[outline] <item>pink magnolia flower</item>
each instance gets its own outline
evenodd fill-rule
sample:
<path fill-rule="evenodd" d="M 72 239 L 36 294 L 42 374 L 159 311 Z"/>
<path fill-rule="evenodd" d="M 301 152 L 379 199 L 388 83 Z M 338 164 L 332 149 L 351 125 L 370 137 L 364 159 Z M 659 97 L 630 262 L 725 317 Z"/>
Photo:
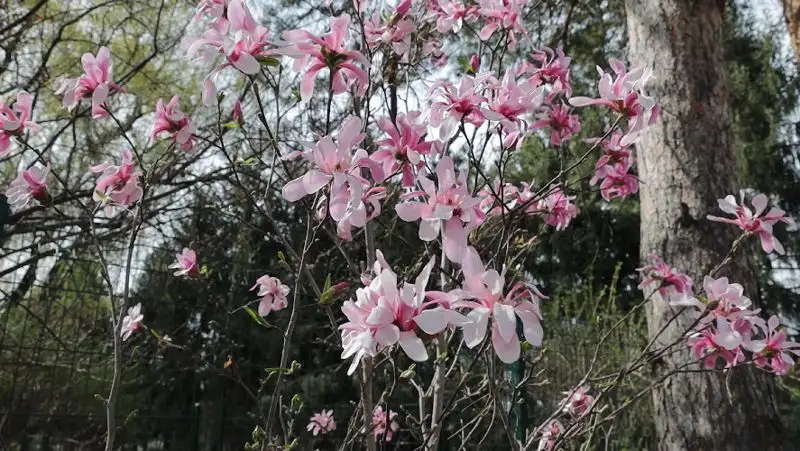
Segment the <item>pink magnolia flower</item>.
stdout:
<path fill-rule="evenodd" d="M 477 193 L 481 199 L 480 208 L 487 216 L 492 216 L 501 215 L 504 211 L 509 212 L 520 203 L 521 199 L 519 188 L 510 183 L 506 182 L 503 186 L 496 185 L 492 191 L 489 187 L 485 187 Z"/>
<path fill-rule="evenodd" d="M 744 340 L 742 336 L 742 328 L 738 329 L 725 318 L 717 318 L 716 327 L 708 327 L 700 332 L 695 334 L 687 339 L 687 344 L 692 350 L 694 357 L 699 360 L 703 360 L 706 369 L 715 369 L 718 358 L 725 360 L 725 368 L 730 368 L 745 360 L 741 347 Z M 739 326 L 745 325 L 749 330 L 750 322 L 739 321 Z"/>
<path fill-rule="evenodd" d="M 403 199 L 422 198 L 426 201 L 413 200 L 395 205 L 395 210 L 402 221 L 412 222 L 420 219 L 419 238 L 424 241 L 433 241 L 441 233 L 444 252 L 449 260 L 455 263 L 460 263 L 466 250 L 469 233 L 480 225 L 486 217 L 480 207 L 481 199 L 471 196 L 463 175 L 455 173 L 453 160 L 448 156 L 441 158 L 435 169 L 437 181 L 435 183 L 427 177 L 420 177 L 418 181 L 424 191 L 416 191 L 401 195 Z"/>
<path fill-rule="evenodd" d="M 259 316 L 266 317 L 269 313 L 285 309 L 288 305 L 287 297 L 290 292 L 290 288 L 282 283 L 279 279 L 268 275 L 258 278 L 254 285 L 250 289 L 251 292 L 258 287 L 257 296 L 261 297 L 258 309 Z"/>
<path fill-rule="evenodd" d="M 411 5 L 411 0 L 402 0 L 386 19 L 382 18 L 380 13 L 376 11 L 371 19 L 364 21 L 364 31 L 368 44 L 372 47 L 376 47 L 381 44 L 389 46 L 394 53 L 402 57 L 402 61 L 407 61 L 408 55 L 411 45 L 411 34 L 416 28 L 410 21 L 406 19 Z"/>
<path fill-rule="evenodd" d="M 324 435 L 336 430 L 336 424 L 333 415 L 333 410 L 323 410 L 319 413 L 316 413 L 312 416 L 308 425 L 307 426 L 307 430 L 312 432 L 313 436 L 318 436 L 320 434 Z"/>
<path fill-rule="evenodd" d="M 507 44 L 510 49 L 515 49 L 517 40 L 516 33 L 527 34 L 522 22 L 522 8 L 528 0 L 478 0 L 478 13 L 485 18 L 485 24 L 478 34 L 481 40 L 487 40 L 499 29 L 505 30 L 507 34 Z"/>
<path fill-rule="evenodd" d="M 723 218 L 710 215 L 706 218 L 712 221 L 729 223 L 739 226 L 744 232 L 757 234 L 760 239 L 762 248 L 766 253 L 776 252 L 782 255 L 786 252 L 781 243 L 773 236 L 772 227 L 778 222 L 783 222 L 791 226 L 795 225 L 794 220 L 786 215 L 784 211 L 774 207 L 765 214 L 768 201 L 764 194 L 759 194 L 752 198 L 753 211 L 743 205 L 737 205 L 735 197 L 730 195 L 718 200 L 719 207 L 726 213 L 735 215 L 736 219 Z"/>
<path fill-rule="evenodd" d="M 642 274 L 642 281 L 638 287 L 641 291 L 653 284 L 659 285 L 657 290 L 662 299 L 674 305 L 687 297 L 693 298 L 692 281 L 688 276 L 667 265 L 662 258 L 656 255 L 649 256 L 649 263 L 642 267 L 636 270 Z"/>
<path fill-rule="evenodd" d="M 16 97 L 16 102 L 11 106 L 0 103 L 0 158 L 6 155 L 10 146 L 11 138 L 17 136 L 22 136 L 26 128 L 32 131 L 40 131 L 40 126 L 31 120 L 32 116 L 32 104 L 33 100 L 32 95 L 24 91 L 20 91 Z"/>
<path fill-rule="evenodd" d="M 109 48 L 101 47 L 96 56 L 86 52 L 81 59 L 85 73 L 78 78 L 63 80 L 60 87 L 56 90 L 56 94 L 64 94 L 63 101 L 63 106 L 71 111 L 79 104 L 84 97 L 91 96 L 92 106 L 91 110 L 93 119 L 101 118 L 108 115 L 105 103 L 109 95 L 115 92 L 127 92 L 123 87 L 113 83 L 112 66 Z"/>
<path fill-rule="evenodd" d="M 513 363 L 520 358 L 520 344 L 517 332 L 517 317 L 521 320 L 523 332 L 526 341 L 535 346 L 541 346 L 543 335 L 541 323 L 542 318 L 538 305 L 538 299 L 545 297 L 535 289 L 520 281 L 515 284 L 508 293 L 504 294 L 505 276 L 505 267 L 501 274 L 493 269 L 486 270 L 477 252 L 473 247 L 469 247 L 462 263 L 462 269 L 464 276 L 463 293 L 458 293 L 460 297 L 472 300 L 460 300 L 454 303 L 454 307 L 471 309 L 466 318 L 473 321 L 462 326 L 466 346 L 472 349 L 484 340 L 491 319 L 491 334 L 493 347 L 500 360 L 505 363 Z"/>
<path fill-rule="evenodd" d="M 623 146 L 619 143 L 623 136 L 619 131 L 614 131 L 609 138 L 603 140 L 599 143 L 605 152 L 597 160 L 593 175 L 590 181 L 590 185 L 594 186 L 605 178 L 609 174 L 623 174 L 628 172 L 632 167 L 634 163 L 634 157 L 628 146 Z M 596 143 L 600 138 L 587 140 L 590 143 Z"/>
<path fill-rule="evenodd" d="M 120 166 L 114 166 L 108 162 L 90 167 L 91 172 L 102 173 L 98 180 L 93 197 L 94 201 L 101 201 L 107 203 L 106 214 L 110 216 L 114 214 L 116 207 L 130 207 L 142 198 L 143 190 L 139 183 L 142 173 L 136 170 L 131 152 L 126 150 L 122 154 L 122 161 Z"/>
<path fill-rule="evenodd" d="M 33 167 L 21 173 L 15 180 L 11 182 L 10 186 L 5 193 L 11 206 L 18 209 L 24 207 L 31 199 L 35 199 L 41 203 L 46 203 L 49 197 L 47 186 L 47 177 L 50 170 L 49 165 L 42 169 L 38 167 Z"/>
<path fill-rule="evenodd" d="M 141 312 L 141 303 L 139 303 L 134 306 L 129 308 L 126 315 L 123 317 L 120 331 L 120 335 L 123 341 L 127 341 L 131 335 L 142 327 L 143 314 Z"/>
<path fill-rule="evenodd" d="M 557 420 L 552 420 L 542 429 L 542 436 L 539 442 L 538 451 L 555 451 L 555 446 L 559 436 L 563 433 L 564 429 L 563 425 Z"/>
<path fill-rule="evenodd" d="M 190 276 L 199 274 L 199 268 L 195 251 L 189 248 L 183 248 L 182 252 L 176 255 L 176 262 L 169 266 L 169 269 L 178 269 L 174 272 L 174 276 L 181 276 L 188 275 Z"/>
<path fill-rule="evenodd" d="M 367 222 L 379 216 L 381 212 L 381 206 L 380 201 L 387 197 L 386 188 L 382 187 L 372 187 L 364 191 L 359 202 L 355 203 L 351 201 L 350 189 L 339 191 L 337 197 L 331 199 L 330 206 L 331 216 L 340 218 L 337 222 L 337 232 L 338 236 L 345 240 L 349 241 L 353 239 L 352 234 L 352 228 L 355 227 L 361 228 L 365 227 Z M 323 219 L 327 215 L 322 215 Z"/>
<path fill-rule="evenodd" d="M 752 301 L 743 295 L 744 289 L 742 285 L 737 283 L 729 283 L 727 277 L 723 277 L 716 279 L 709 276 L 704 277 L 703 285 L 708 304 L 704 307 L 712 311 L 715 316 L 720 317 L 737 317 L 742 312 L 747 311 L 752 304 Z"/>
<path fill-rule="evenodd" d="M 197 130 L 186 114 L 181 111 L 178 106 L 179 99 L 178 96 L 173 96 L 169 103 L 164 104 L 163 99 L 159 99 L 157 103 L 155 115 L 155 121 L 151 130 L 150 144 L 152 144 L 160 134 L 165 133 L 169 134 L 174 141 L 177 147 L 185 151 L 192 151 L 194 144 L 193 140 L 194 135 Z"/>
<path fill-rule="evenodd" d="M 577 417 L 581 417 L 587 414 L 594 404 L 595 398 L 589 394 L 589 387 L 583 386 L 568 392 L 563 393 L 567 396 L 562 402 L 562 411 L 569 414 Z"/>
<path fill-rule="evenodd" d="M 544 91 L 543 87 L 534 88 L 530 86 L 527 80 L 517 83 L 513 70 L 509 69 L 505 73 L 503 79 L 498 83 L 493 83 L 490 90 L 491 94 L 488 101 L 488 107 L 481 109 L 486 119 L 494 121 L 499 121 L 506 135 L 503 141 L 504 147 L 512 147 L 519 137 L 521 132 L 525 130 L 526 124 L 522 116 L 529 114 L 542 104 Z"/>
<path fill-rule="evenodd" d="M 605 105 L 628 120 L 628 130 L 621 140 L 621 145 L 629 145 L 635 141 L 647 126 L 651 125 L 657 121 L 660 113 L 660 109 L 653 99 L 644 93 L 644 87 L 652 76 L 652 70 L 648 68 L 636 68 L 627 73 L 624 62 L 612 59 L 608 62 L 616 75 L 615 79 L 598 67 L 597 70 L 600 75 L 599 90 L 600 98 L 596 99 L 585 97 L 573 97 L 568 100 L 570 104 L 577 107 L 592 105 Z"/>
<path fill-rule="evenodd" d="M 422 55 L 424 55 L 421 59 L 429 58 L 433 66 L 437 68 L 441 68 L 447 65 L 449 58 L 448 54 L 444 52 L 442 42 L 437 40 L 423 42 L 422 47 Z"/>
<path fill-rule="evenodd" d="M 550 190 L 548 195 L 536 203 L 535 212 L 544 216 L 546 224 L 556 227 L 557 231 L 563 230 L 568 226 L 572 219 L 576 217 L 578 213 L 577 206 L 571 203 L 575 196 L 568 196 L 562 191 L 560 187 L 555 187 Z"/>
<path fill-rule="evenodd" d="M 347 49 L 350 20 L 350 15 L 344 14 L 332 20 L 330 32 L 321 38 L 315 36 L 304 30 L 293 30 L 284 33 L 284 39 L 289 45 L 282 50 L 283 54 L 295 59 L 294 70 L 298 72 L 306 70 L 301 85 L 301 97 L 303 101 L 307 101 L 313 93 L 315 76 L 324 69 L 331 69 L 331 86 L 334 94 L 342 93 L 351 88 L 354 84 L 358 84 L 357 93 L 360 97 L 365 94 L 368 83 L 368 77 L 366 72 L 355 64 L 356 62 L 365 67 L 369 65 L 369 61 L 358 51 Z"/>
<path fill-rule="evenodd" d="M 571 62 L 571 58 L 565 56 L 560 46 L 555 53 L 549 47 L 545 47 L 540 50 L 534 50 L 530 58 L 535 62 L 523 65 L 523 69 L 532 75 L 529 80 L 532 86 L 550 85 L 553 93 L 563 92 L 566 97 L 571 97 L 571 86 L 569 66 Z"/>
<path fill-rule="evenodd" d="M 607 201 L 617 198 L 624 198 L 634 193 L 638 192 L 638 181 L 636 176 L 627 172 L 627 168 L 625 168 L 620 165 L 614 166 L 604 166 L 604 177 L 600 183 L 600 188 L 601 196 Z"/>
<path fill-rule="evenodd" d="M 396 412 L 389 410 L 388 413 L 379 405 L 373 410 L 372 426 L 372 430 L 374 438 L 377 439 L 383 435 L 387 442 L 391 441 L 394 433 L 399 429 L 399 425 L 395 419 L 397 415 Z"/>
<path fill-rule="evenodd" d="M 416 279 L 414 284 L 404 283 L 399 287 L 396 274 L 391 270 L 379 250 L 376 265 L 376 277 L 370 280 L 367 287 L 357 290 L 357 302 L 346 301 L 342 309 L 349 321 L 341 326 L 343 347 L 342 359 L 355 356 L 347 374 L 353 372 L 364 355 L 374 356 L 381 349 L 398 344 L 409 357 L 416 361 L 425 361 L 428 357 L 423 340 L 416 334 L 418 329 L 429 335 L 435 335 L 452 325 L 463 325 L 467 321 L 462 315 L 450 309 L 450 305 L 456 298 L 445 293 L 425 291 L 434 263 L 433 259 L 426 265 Z"/>
<path fill-rule="evenodd" d="M 786 334 L 784 330 L 777 330 L 780 322 L 777 316 L 772 315 L 769 319 L 766 325 L 763 329 L 765 336 L 764 340 L 753 340 L 745 347 L 753 353 L 753 360 L 756 365 L 761 368 L 767 368 L 777 375 L 786 375 L 794 365 L 794 357 L 791 355 L 800 356 L 800 343 L 791 342 L 786 340 Z"/>
<path fill-rule="evenodd" d="M 461 0 L 431 0 L 429 3 L 429 9 L 433 14 L 437 16 L 436 23 L 436 28 L 439 33 L 446 33 L 450 32 L 457 33 L 462 29 L 464 22 L 468 23 L 475 22 L 479 16 L 477 8 L 470 4 Z"/>
<path fill-rule="evenodd" d="M 581 127 L 578 116 L 570 114 L 568 108 L 564 104 L 559 105 L 552 105 L 543 116 L 543 118 L 533 123 L 532 128 L 535 129 L 550 128 L 550 141 L 553 146 L 558 146 L 570 139 L 571 136 L 578 133 Z"/>
<path fill-rule="evenodd" d="M 439 139 L 443 141 L 450 139 L 457 132 L 459 124 L 463 121 L 476 126 L 482 125 L 485 119 L 484 115 L 480 106 L 487 101 L 485 97 L 479 94 L 487 80 L 488 74 L 475 77 L 464 76 L 458 87 L 448 82 L 440 83 L 433 86 L 430 91 L 432 99 L 429 116 L 430 123 L 434 127 L 439 127 Z"/>
<path fill-rule="evenodd" d="M 214 80 L 219 73 L 227 67 L 231 66 L 243 73 L 249 75 L 257 74 L 262 68 L 258 58 L 277 55 L 278 51 L 272 48 L 272 44 L 268 38 L 268 30 L 264 27 L 257 24 L 244 0 L 227 0 L 227 5 L 222 7 L 222 16 L 212 23 L 212 28 L 207 30 L 202 37 L 187 37 L 183 43 L 187 50 L 187 54 L 191 57 L 198 55 L 201 60 L 212 61 L 216 55 L 221 54 L 225 56 L 225 62 L 218 66 L 206 77 L 203 87 L 203 103 L 208 106 L 212 104 L 216 96 L 216 87 Z M 208 11 L 218 11 L 220 2 L 214 2 L 213 8 Z"/>
<path fill-rule="evenodd" d="M 416 177 L 415 172 L 423 168 L 425 163 L 422 157 L 441 152 L 442 144 L 438 141 L 426 141 L 425 136 L 427 128 L 425 124 L 420 122 L 420 112 L 414 111 L 405 114 L 399 114 L 396 119 L 396 125 L 390 119 L 385 117 L 378 120 L 378 127 L 389 136 L 377 142 L 378 149 L 370 158 L 381 165 L 386 176 L 402 173 L 402 186 L 411 188 L 414 184 Z"/>
<path fill-rule="evenodd" d="M 193 21 L 197 21 L 205 17 L 210 23 L 215 30 L 222 32 L 227 29 L 228 25 L 226 14 L 226 9 L 230 0 L 200 0 Z"/>
<path fill-rule="evenodd" d="M 359 149 L 352 153 L 352 149 L 363 141 L 364 136 L 361 132 L 363 122 L 358 117 L 352 116 L 345 120 L 339 133 L 337 146 L 331 136 L 324 136 L 310 151 L 293 153 L 288 158 L 302 157 L 313 164 L 313 168 L 301 176 L 287 183 L 282 190 L 283 197 L 290 202 L 294 202 L 308 195 L 314 194 L 325 187 L 330 187 L 329 198 L 335 202 L 330 211 L 332 218 L 337 222 L 344 219 L 347 208 L 332 208 L 341 204 L 341 200 L 348 199 L 348 207 L 356 210 L 363 201 L 364 188 L 369 186 L 369 182 L 361 176 L 361 167 L 369 168 L 374 180 L 383 181 L 382 169 L 368 157 L 366 150 Z"/>

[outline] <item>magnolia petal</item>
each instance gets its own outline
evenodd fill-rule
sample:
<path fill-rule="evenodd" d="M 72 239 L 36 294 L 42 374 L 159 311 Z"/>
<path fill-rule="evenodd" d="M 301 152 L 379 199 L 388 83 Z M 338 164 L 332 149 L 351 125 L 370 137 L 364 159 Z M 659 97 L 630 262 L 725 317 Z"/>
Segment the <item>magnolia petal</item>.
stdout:
<path fill-rule="evenodd" d="M 421 218 L 422 209 L 425 204 L 420 202 L 412 201 L 410 202 L 400 203 L 395 206 L 395 210 L 398 215 L 403 221 L 412 222 L 417 220 Z"/>
<path fill-rule="evenodd" d="M 517 309 L 516 312 L 522 322 L 523 328 L 523 333 L 526 341 L 532 345 L 537 347 L 541 346 L 543 338 L 543 329 L 538 316 L 531 311 Z"/>
<path fill-rule="evenodd" d="M 465 343 L 468 348 L 473 348 L 482 342 L 486 335 L 490 311 L 489 309 L 482 307 L 474 309 L 467 314 L 467 319 L 471 321 L 464 325 L 462 329 Z"/>
<path fill-rule="evenodd" d="M 407 331 L 401 333 L 399 341 L 400 346 L 407 355 L 413 360 L 420 362 L 426 361 L 429 358 L 423 342 L 414 332 Z"/>
<path fill-rule="evenodd" d="M 443 331 L 448 325 L 446 310 L 441 308 L 425 310 L 413 318 L 418 327 L 428 335 L 435 335 Z"/>
<path fill-rule="evenodd" d="M 439 234 L 440 228 L 440 220 L 436 219 L 423 219 L 420 223 L 419 232 L 418 234 L 420 239 L 424 241 L 431 241 L 437 238 Z"/>
<path fill-rule="evenodd" d="M 300 199 L 304 197 L 308 194 L 305 189 L 303 183 L 302 178 L 304 177 L 300 177 L 289 182 L 283 187 L 282 192 L 282 197 L 289 202 L 295 202 Z"/>
<path fill-rule="evenodd" d="M 492 333 L 492 342 L 495 352 L 503 363 L 510 364 L 519 360 L 520 354 L 520 345 L 516 334 L 513 334 L 510 341 L 504 341 L 497 327 L 494 327 Z"/>
<path fill-rule="evenodd" d="M 516 336 L 516 315 L 513 306 L 499 303 L 496 303 L 493 308 L 494 323 L 503 340 L 507 342 L 511 340 L 512 336 Z"/>

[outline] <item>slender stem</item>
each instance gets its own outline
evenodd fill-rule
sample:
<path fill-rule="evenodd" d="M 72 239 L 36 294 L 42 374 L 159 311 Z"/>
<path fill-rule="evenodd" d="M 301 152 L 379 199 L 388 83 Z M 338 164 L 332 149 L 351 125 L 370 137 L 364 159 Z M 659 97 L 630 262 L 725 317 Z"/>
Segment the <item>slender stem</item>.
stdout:
<path fill-rule="evenodd" d="M 431 383 L 431 387 L 433 396 L 431 417 L 430 440 L 426 440 L 426 445 L 425 449 L 431 451 L 438 449 L 439 442 L 443 426 L 442 423 L 442 417 L 444 402 L 444 392 L 446 369 L 447 341 L 443 331 L 436 339 L 437 349 L 437 355 L 435 363 L 435 372 Z M 440 290 L 446 291 L 447 280 L 446 275 L 448 268 L 448 261 L 443 247 L 440 258 Z"/>
<path fill-rule="evenodd" d="M 373 393 L 372 375 L 374 363 L 372 357 L 366 356 L 361 360 L 362 370 L 362 376 L 361 393 L 363 408 L 363 414 L 366 433 L 365 438 L 368 451 L 376 451 L 376 443 L 371 429 L 372 417 L 374 408 Z M 389 421 L 387 417 L 387 429 L 389 426 Z"/>
<path fill-rule="evenodd" d="M 442 416 L 445 395 L 444 391 L 445 385 L 446 364 L 447 350 L 447 341 L 443 334 L 436 338 L 437 348 L 437 356 L 435 364 L 435 373 L 432 380 L 433 396 L 430 433 L 431 437 L 426 450 L 433 451 L 437 450 L 443 427 Z"/>
<path fill-rule="evenodd" d="M 363 413 L 365 429 L 367 433 L 365 437 L 368 451 L 376 451 L 376 444 L 373 436 L 371 432 L 371 425 L 374 406 L 373 395 L 373 383 L 372 376 L 374 363 L 372 357 L 366 356 L 362 358 L 362 372 L 361 395 L 363 406 Z M 372 268 L 376 258 L 376 253 L 374 233 L 372 228 L 372 224 L 368 223 L 365 227 L 365 237 L 367 253 L 366 259 L 368 272 Z M 387 428 L 389 422 L 387 417 Z"/>
<path fill-rule="evenodd" d="M 137 224 L 143 206 L 141 204 L 136 210 L 127 249 L 123 301 L 118 312 L 115 315 L 113 306 L 114 300 L 112 295 L 111 301 L 112 307 L 113 368 L 113 372 L 111 385 L 106 403 L 107 430 L 105 451 L 113 451 L 116 433 L 116 403 L 119 393 L 121 378 L 122 348 L 121 330 L 123 317 L 129 300 L 132 262 L 135 243 L 139 228 Z"/>
<path fill-rule="evenodd" d="M 280 363 L 280 368 L 287 368 L 289 364 L 289 357 L 291 349 L 291 343 L 293 332 L 299 317 L 299 297 L 300 285 L 303 278 L 306 258 L 312 239 L 313 210 L 309 210 L 307 214 L 307 220 L 305 238 L 295 281 L 292 308 L 288 325 L 284 334 Z M 266 436 L 268 441 L 271 436 L 272 424 L 273 416 L 276 410 L 283 386 L 284 378 L 284 371 L 279 371 L 268 411 L 266 427 Z"/>

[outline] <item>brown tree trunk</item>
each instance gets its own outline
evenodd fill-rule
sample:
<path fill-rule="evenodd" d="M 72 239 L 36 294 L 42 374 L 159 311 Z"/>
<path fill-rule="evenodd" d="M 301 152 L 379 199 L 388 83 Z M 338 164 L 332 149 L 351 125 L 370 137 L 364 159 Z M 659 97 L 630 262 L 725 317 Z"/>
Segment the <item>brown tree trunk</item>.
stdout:
<path fill-rule="evenodd" d="M 800 62 L 800 0 L 783 0 L 784 18 L 788 29 L 790 40 L 796 56 Z"/>
<path fill-rule="evenodd" d="M 723 55 L 723 20 L 724 0 L 625 0 L 631 66 L 651 66 L 656 78 L 649 90 L 663 109 L 662 120 L 650 129 L 637 145 L 638 169 L 641 182 L 641 256 L 659 254 L 670 264 L 686 272 L 701 289 L 704 276 L 724 258 L 738 234 L 735 227 L 707 221 L 704 217 L 715 209 L 717 199 L 737 192 L 727 85 Z M 699 372 L 699 363 L 690 368 L 696 371 L 674 374 L 653 392 L 654 412 L 659 450 L 744 451 L 785 449 L 784 439 L 774 400 L 774 392 L 769 378 L 748 368 L 737 368 L 729 374 Z M 718 274 L 744 285 L 747 296 L 754 298 L 758 295 L 753 271 L 745 250 Z M 651 336 L 657 334 L 678 311 L 655 296 L 648 304 L 648 326 Z M 696 314 L 687 312 L 670 324 L 657 342 L 662 346 L 677 340 L 696 318 Z M 691 359 L 687 347 L 666 358 L 653 367 L 653 380 L 658 379 Z"/>

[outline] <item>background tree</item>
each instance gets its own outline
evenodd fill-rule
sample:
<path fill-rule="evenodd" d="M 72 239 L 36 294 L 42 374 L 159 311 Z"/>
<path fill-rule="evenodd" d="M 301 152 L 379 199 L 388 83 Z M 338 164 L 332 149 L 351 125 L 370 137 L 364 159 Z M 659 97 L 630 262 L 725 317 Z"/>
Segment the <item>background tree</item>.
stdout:
<path fill-rule="evenodd" d="M 711 273 L 728 252 L 737 236 L 732 228 L 718 229 L 705 219 L 717 199 L 736 192 L 737 180 L 729 115 L 727 78 L 724 62 L 724 2 L 628 0 L 627 5 L 630 56 L 633 63 L 651 66 L 659 78 L 651 91 L 660 99 L 664 114 L 660 125 L 648 131 L 637 147 L 641 188 L 641 258 L 657 254 L 684 270 L 698 283 L 706 274 L 725 275 L 747 287 L 754 287 L 756 278 L 748 249 L 741 250 L 719 274 Z M 668 379 L 653 391 L 654 412 L 659 449 L 752 449 L 764 446 L 774 449 L 783 449 L 785 438 L 775 406 L 771 384 L 753 368 L 740 368 L 726 377 L 709 373 L 684 373 Z M 686 312 L 670 323 L 676 309 L 663 302 L 648 303 L 648 327 L 652 336 L 665 328 L 664 343 L 680 338 L 696 319 Z M 678 365 L 682 357 L 664 355 L 664 361 L 653 368 L 656 378 Z"/>

